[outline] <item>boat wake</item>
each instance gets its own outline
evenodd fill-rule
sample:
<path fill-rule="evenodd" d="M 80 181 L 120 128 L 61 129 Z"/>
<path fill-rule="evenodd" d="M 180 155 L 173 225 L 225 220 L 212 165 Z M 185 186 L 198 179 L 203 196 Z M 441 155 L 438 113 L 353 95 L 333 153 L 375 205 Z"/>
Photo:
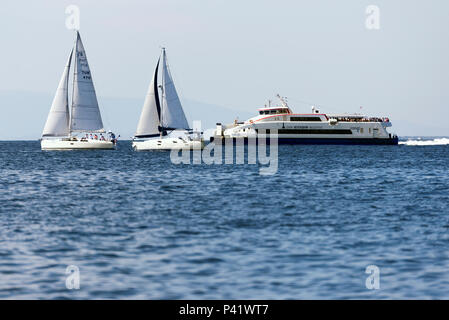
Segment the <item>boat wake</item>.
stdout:
<path fill-rule="evenodd" d="M 417 146 L 425 146 L 444 145 L 449 145 L 449 138 L 436 138 L 432 140 L 420 140 L 422 139 L 414 140 L 400 141 L 399 143 L 400 145 Z"/>

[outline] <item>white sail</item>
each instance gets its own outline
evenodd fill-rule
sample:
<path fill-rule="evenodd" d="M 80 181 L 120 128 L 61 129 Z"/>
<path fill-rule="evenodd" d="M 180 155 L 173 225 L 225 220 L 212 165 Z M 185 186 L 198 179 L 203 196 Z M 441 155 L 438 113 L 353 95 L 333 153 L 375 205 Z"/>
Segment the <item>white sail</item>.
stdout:
<path fill-rule="evenodd" d="M 159 60 L 158 62 L 155 71 L 146 96 L 135 136 L 138 137 L 142 137 L 154 135 L 159 135 L 160 115 L 160 107 L 158 93 L 158 83 L 157 79 L 159 64 Z"/>
<path fill-rule="evenodd" d="M 162 113 L 162 127 L 166 128 L 179 129 L 189 129 L 188 123 L 181 104 L 175 87 L 173 81 L 171 74 L 168 67 L 165 49 L 163 49 L 162 53 L 163 85 Z"/>
<path fill-rule="evenodd" d="M 68 98 L 68 84 L 70 67 L 73 50 L 73 48 L 65 67 L 53 100 L 51 107 L 43 132 L 42 136 L 69 136 L 69 123 L 70 115 L 69 117 Z"/>
<path fill-rule="evenodd" d="M 94 87 L 91 74 L 86 55 L 79 33 L 77 31 L 77 37 L 75 47 L 75 67 L 73 93 L 71 123 L 71 131 L 79 131 L 104 132 L 104 129 Z"/>

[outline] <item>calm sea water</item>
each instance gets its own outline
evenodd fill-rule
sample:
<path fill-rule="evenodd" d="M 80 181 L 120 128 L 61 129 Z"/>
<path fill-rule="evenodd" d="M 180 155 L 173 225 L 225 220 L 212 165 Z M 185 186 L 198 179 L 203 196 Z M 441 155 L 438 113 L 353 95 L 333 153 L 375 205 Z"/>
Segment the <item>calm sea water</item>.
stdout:
<path fill-rule="evenodd" d="M 443 140 L 429 145 L 371 146 L 279 146 L 279 170 L 274 176 L 260 176 L 258 165 L 173 165 L 167 152 L 138 153 L 131 151 L 130 142 L 121 141 L 116 151 L 41 152 L 39 142 L 0 142 L 0 298 L 39 299 L 70 298 L 113 299 L 230 299 L 449 298 L 449 145 Z M 368 290 L 365 285 L 367 265 L 377 265 L 380 271 L 380 290 Z M 80 270 L 80 290 L 66 289 L 66 267 L 75 264 Z"/>

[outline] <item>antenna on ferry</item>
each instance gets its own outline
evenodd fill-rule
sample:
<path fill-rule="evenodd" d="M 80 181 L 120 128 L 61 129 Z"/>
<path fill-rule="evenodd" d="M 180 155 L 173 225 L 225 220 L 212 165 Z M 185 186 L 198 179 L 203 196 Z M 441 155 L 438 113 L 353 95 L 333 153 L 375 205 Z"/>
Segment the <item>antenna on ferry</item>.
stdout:
<path fill-rule="evenodd" d="M 289 108 L 287 102 L 287 98 L 285 97 L 283 97 L 278 94 L 277 95 L 277 96 L 280 100 L 283 107 Z"/>

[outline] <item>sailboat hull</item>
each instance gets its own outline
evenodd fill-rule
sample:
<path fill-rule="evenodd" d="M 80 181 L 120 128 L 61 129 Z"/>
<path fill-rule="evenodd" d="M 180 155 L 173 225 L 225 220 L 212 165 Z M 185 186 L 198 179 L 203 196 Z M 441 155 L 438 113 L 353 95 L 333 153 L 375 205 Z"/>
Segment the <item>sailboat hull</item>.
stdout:
<path fill-rule="evenodd" d="M 44 150 L 114 150 L 117 146 L 111 141 L 90 140 L 84 141 L 75 141 L 52 139 L 42 139 L 41 142 L 41 149 Z"/>
<path fill-rule="evenodd" d="M 159 138 L 144 140 L 139 141 L 139 140 L 132 142 L 132 146 L 133 150 L 138 151 L 163 150 L 202 150 L 204 147 L 204 140 L 191 140 L 176 138 L 165 137 L 161 139 Z"/>

